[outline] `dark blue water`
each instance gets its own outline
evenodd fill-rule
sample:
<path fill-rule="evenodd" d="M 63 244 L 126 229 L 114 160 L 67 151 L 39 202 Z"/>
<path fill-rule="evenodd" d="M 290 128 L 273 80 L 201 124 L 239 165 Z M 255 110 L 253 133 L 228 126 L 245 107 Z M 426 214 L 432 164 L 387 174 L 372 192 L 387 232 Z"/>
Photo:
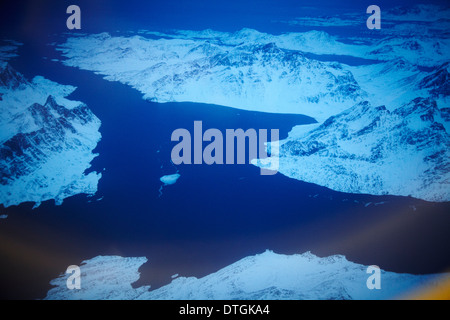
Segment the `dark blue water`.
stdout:
<path fill-rule="evenodd" d="M 357 66 L 375 64 L 381 62 L 378 60 L 369 59 L 354 57 L 355 56 L 340 55 L 324 54 L 320 54 L 304 53 L 305 57 L 315 60 L 327 62 L 336 62 L 349 65 L 350 66 Z"/>

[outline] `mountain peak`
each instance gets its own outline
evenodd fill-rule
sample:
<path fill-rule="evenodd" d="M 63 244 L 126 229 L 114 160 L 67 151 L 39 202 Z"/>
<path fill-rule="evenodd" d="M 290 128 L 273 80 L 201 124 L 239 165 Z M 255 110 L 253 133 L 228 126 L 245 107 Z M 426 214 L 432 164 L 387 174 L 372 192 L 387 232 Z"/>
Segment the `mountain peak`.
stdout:
<path fill-rule="evenodd" d="M 0 66 L 0 86 L 8 88 L 15 89 L 21 85 L 22 84 L 24 84 L 29 83 L 28 82 L 23 75 L 16 71 L 9 63 L 5 62 Z"/>
<path fill-rule="evenodd" d="M 276 53 L 280 53 L 283 51 L 273 42 L 271 42 L 269 43 L 257 46 L 254 51 L 255 52 L 272 53 L 270 54 Z"/>
<path fill-rule="evenodd" d="M 437 97 L 441 96 L 445 97 L 450 95 L 450 71 L 449 73 L 450 66 L 450 62 L 446 62 L 431 72 L 431 74 L 425 77 L 419 84 L 419 88 L 425 88 L 430 89 L 430 93 L 433 97 Z"/>

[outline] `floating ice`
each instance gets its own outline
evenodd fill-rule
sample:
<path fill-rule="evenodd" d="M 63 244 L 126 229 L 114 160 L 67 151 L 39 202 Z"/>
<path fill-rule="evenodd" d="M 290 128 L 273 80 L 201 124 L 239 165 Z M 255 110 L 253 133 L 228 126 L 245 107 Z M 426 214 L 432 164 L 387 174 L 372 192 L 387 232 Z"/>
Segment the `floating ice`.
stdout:
<path fill-rule="evenodd" d="M 179 179 L 180 175 L 181 174 L 176 173 L 174 174 L 161 176 L 160 181 L 164 184 L 160 187 L 159 192 L 159 197 L 161 197 L 162 193 L 163 187 L 170 185 L 175 184 L 178 179 Z"/>
<path fill-rule="evenodd" d="M 162 176 L 160 179 L 161 183 L 162 181 L 166 187 L 166 185 L 171 185 L 175 183 L 177 183 L 176 182 L 180 176 L 181 175 L 177 173 L 175 174 Z"/>

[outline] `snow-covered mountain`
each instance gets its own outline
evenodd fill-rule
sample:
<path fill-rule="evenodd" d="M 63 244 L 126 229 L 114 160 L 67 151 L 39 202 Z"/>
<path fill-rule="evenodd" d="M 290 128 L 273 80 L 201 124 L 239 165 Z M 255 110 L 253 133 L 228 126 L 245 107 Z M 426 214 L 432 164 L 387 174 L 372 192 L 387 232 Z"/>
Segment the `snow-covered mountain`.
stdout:
<path fill-rule="evenodd" d="M 357 82 L 367 94 L 367 99 L 373 106 L 384 105 L 391 111 L 418 97 L 430 97 L 431 95 L 428 88 L 421 83 L 425 77 L 432 74 L 428 72 L 423 72 L 416 66 L 401 58 L 397 58 L 386 62 L 356 66 L 346 67 L 354 76 Z"/>
<path fill-rule="evenodd" d="M 0 87 L 2 87 L 8 89 L 17 89 L 21 84 L 25 85 L 29 84 L 27 80 L 19 73 L 14 70 L 8 63 L 4 62 L 0 64 Z"/>
<path fill-rule="evenodd" d="M 211 31 L 176 31 L 170 34 L 141 31 L 147 38 L 140 36 L 123 37 L 106 34 L 72 37 L 58 47 L 67 59 L 62 63 L 105 75 L 108 80 L 121 81 L 140 90 L 146 99 L 162 102 L 171 101 L 204 102 L 258 111 L 300 113 L 315 117 L 322 125 L 310 132 L 308 127 L 296 129 L 282 145 L 280 152 L 280 172 L 293 178 L 326 186 L 338 191 L 377 194 L 408 195 L 431 201 L 449 201 L 449 141 L 448 100 L 449 93 L 448 38 L 390 36 L 374 41 L 372 45 L 344 43 L 323 32 L 289 33 L 276 36 L 248 29 L 233 33 Z M 306 57 L 303 51 L 319 54 L 345 54 L 387 61 L 351 66 L 334 62 L 322 62 Z M 435 66 L 426 71 L 420 65 Z M 261 167 L 269 164 L 260 160 Z"/>
<path fill-rule="evenodd" d="M 434 67 L 438 66 L 448 61 L 448 54 L 450 47 L 450 40 L 448 36 L 436 38 L 436 37 L 414 35 L 413 37 L 409 36 L 396 36 L 384 38 L 371 47 L 369 51 L 365 53 L 365 57 L 380 60 L 389 60 L 397 58 L 402 58 L 413 64 L 421 66 Z"/>
<path fill-rule="evenodd" d="M 437 99 L 450 96 L 450 62 L 447 62 L 437 68 L 432 72 L 428 75 L 422 79 L 422 81 L 418 84 L 419 88 L 423 88 L 428 89 L 432 97 Z"/>
<path fill-rule="evenodd" d="M 433 37 L 416 35 L 412 37 L 390 36 L 364 43 L 350 42 L 345 43 L 323 31 L 272 35 L 249 29 L 244 29 L 235 33 L 219 32 L 211 30 L 197 31 L 178 30 L 171 33 L 140 31 L 147 38 L 140 36 L 112 36 L 106 34 L 72 37 L 58 47 L 66 58 L 62 63 L 105 75 L 108 80 L 119 81 L 132 86 L 144 94 L 144 98 L 158 102 L 177 101 L 203 102 L 257 111 L 284 113 L 297 113 L 309 115 L 321 122 L 359 102 L 367 100 L 375 105 L 385 105 L 392 109 L 398 107 L 417 97 L 427 98 L 433 95 L 427 87 L 425 78 L 433 77 L 437 69 L 447 72 L 450 48 L 450 40 L 445 36 Z M 369 63 L 354 67 L 343 64 L 318 61 L 322 55 L 343 55 L 381 60 L 380 64 Z M 432 66 L 432 70 L 426 72 L 419 66 Z M 440 83 L 432 86 L 448 86 L 442 78 Z M 317 54 L 314 59 L 304 53 Z"/>
<path fill-rule="evenodd" d="M 130 37 L 115 37 L 105 34 L 69 38 L 60 48 L 67 59 L 63 63 L 106 75 L 106 79 L 124 82 L 140 90 L 145 98 L 160 102 L 173 101 L 204 102 L 258 111 L 299 113 L 309 115 L 324 123 L 308 136 L 290 136 L 280 151 L 280 172 L 290 177 L 326 186 L 339 191 L 378 194 L 410 195 L 427 200 L 446 201 L 450 199 L 448 191 L 448 122 L 446 117 L 448 105 L 448 57 L 443 48 L 448 48 L 448 39 L 424 37 L 390 36 L 368 45 L 345 44 L 324 32 L 289 33 L 275 36 L 248 29 L 233 33 L 211 31 L 177 31 L 171 34 L 140 32 L 158 38 Z M 305 57 L 303 51 L 319 54 L 344 54 L 389 61 L 352 67 L 337 63 L 326 63 Z M 304 156 L 304 145 L 312 145 L 321 144 L 321 153 L 307 151 L 308 157 Z M 436 67 L 426 72 L 416 65 L 432 65 Z M 374 122 L 374 130 L 358 132 Z M 412 111 L 411 103 L 421 105 L 418 112 Z M 409 135 L 422 138 L 412 144 Z M 359 134 L 346 135 L 350 127 Z M 410 125 L 419 121 L 423 123 L 417 127 Z M 427 112 L 435 116 L 426 119 Z M 380 124 L 380 117 L 387 120 Z"/>
<path fill-rule="evenodd" d="M 306 57 L 304 53 L 354 56 L 386 61 L 390 64 L 401 62 L 414 68 L 415 77 L 424 77 L 427 73 L 417 69 L 416 65 L 440 67 L 447 62 L 450 43 L 446 38 L 395 36 L 373 41 L 372 45 L 340 42 L 337 38 L 322 31 L 312 31 L 301 33 L 288 33 L 275 36 L 249 29 L 233 33 L 211 31 L 190 31 L 182 30 L 164 34 L 156 32 L 140 31 L 143 36 L 111 36 L 107 33 L 70 38 L 58 48 L 67 59 L 62 62 L 66 65 L 77 67 L 104 75 L 107 80 L 118 81 L 130 85 L 144 94 L 144 98 L 157 102 L 182 101 L 209 103 L 256 111 L 305 114 L 313 117 L 320 122 L 348 108 L 356 103 L 367 99 L 367 83 L 375 81 L 391 91 L 391 84 L 398 88 L 396 81 L 406 70 L 397 69 L 387 73 L 377 69 L 384 68 L 383 63 L 352 68 L 341 64 L 320 61 Z M 412 86 L 412 79 L 403 76 L 402 92 L 407 91 L 410 96 L 394 106 L 399 106 L 423 94 L 419 88 Z M 396 98 L 396 93 L 384 93 L 380 96 L 388 100 L 380 104 L 392 105 L 391 100 Z"/>
<path fill-rule="evenodd" d="M 426 72 L 402 58 L 398 58 L 385 62 L 381 63 L 357 66 L 348 66 L 346 67 L 353 75 L 355 79 L 360 86 L 367 94 L 367 100 L 374 106 L 384 105 L 391 111 L 408 103 L 412 100 L 419 97 L 431 99 L 435 101 L 440 109 L 446 108 L 450 105 L 449 68 L 449 61 Z"/>
<path fill-rule="evenodd" d="M 280 143 L 278 164 L 280 172 L 292 178 L 325 186 L 338 191 L 353 193 L 383 194 L 410 196 L 430 201 L 450 201 L 450 162 L 449 71 L 448 62 L 425 73 L 401 57 L 387 62 L 346 68 L 353 74 L 356 81 L 367 94 L 367 101 L 358 104 L 341 113 L 331 117 L 320 125 L 302 126 L 293 129 L 288 138 Z M 267 160 L 253 162 L 262 166 L 268 166 Z"/>
<path fill-rule="evenodd" d="M 334 54 L 344 54 L 380 60 L 388 60 L 402 57 L 412 63 L 423 66 L 436 66 L 446 61 L 450 43 L 449 42 L 448 31 L 450 27 L 450 7 L 444 5 L 419 4 L 415 5 L 396 7 L 388 9 L 381 5 L 381 29 L 370 31 L 366 30 L 366 20 L 368 16 L 364 16 L 361 11 L 345 10 L 335 15 L 310 15 L 300 16 L 287 21 L 279 21 L 295 26 L 299 25 L 314 28 L 320 27 L 324 30 L 341 37 L 331 37 L 334 41 L 324 41 L 316 44 L 316 48 L 310 48 L 314 51 L 322 50 L 328 47 L 333 49 Z M 343 38 L 339 32 L 340 27 L 351 27 L 353 31 L 350 39 Z M 346 40 L 350 40 L 350 45 Z"/>
<path fill-rule="evenodd" d="M 450 201 L 450 137 L 448 133 L 448 110 L 442 110 L 437 107 L 436 102 L 430 99 L 417 98 L 406 104 L 390 112 L 385 106 L 374 107 L 367 102 L 360 103 L 337 115 L 329 118 L 322 124 L 295 127 L 287 139 L 279 142 L 279 171 L 287 176 L 304 181 L 318 184 L 336 190 L 351 193 L 363 193 L 379 195 L 385 194 L 410 196 L 431 201 Z M 264 165 L 264 159 L 259 162 Z"/>
<path fill-rule="evenodd" d="M 322 31 L 313 30 L 305 32 L 289 32 L 278 35 L 269 34 L 246 28 L 233 33 L 208 30 L 201 31 L 175 30 L 170 33 L 164 33 L 140 30 L 139 34 L 168 39 L 200 40 L 222 45 L 234 46 L 244 43 L 250 44 L 275 43 L 280 49 L 293 50 L 321 55 L 342 55 L 384 61 L 402 58 L 410 63 L 420 66 L 435 67 L 447 61 L 450 48 L 450 41 L 447 32 L 450 20 L 444 21 L 439 20 L 434 23 L 441 25 L 434 25 L 427 26 L 422 23 L 411 21 L 406 24 L 395 21 L 387 28 L 383 28 L 379 31 L 383 37 L 376 37 L 372 38 L 367 34 L 362 38 L 357 37 L 349 39 L 344 38 Z M 358 23 L 365 25 L 365 21 L 358 12 Z M 311 17 L 306 20 L 311 21 Z"/>
<path fill-rule="evenodd" d="M 74 91 L 75 87 L 61 85 L 39 76 L 35 77 L 31 82 L 26 79 L 6 62 L 2 61 L 0 67 L 0 204 L 6 207 L 24 202 L 35 202 L 36 207 L 44 200 L 54 199 L 57 204 L 61 204 L 64 198 L 80 193 L 93 194 L 97 191 L 97 184 L 101 175 L 95 172 L 84 175 L 85 170 L 89 168 L 91 160 L 97 155 L 92 153 L 101 137 L 99 130 L 100 120 L 82 103 L 65 99 L 67 95 Z"/>
<path fill-rule="evenodd" d="M 362 91 L 350 72 L 342 68 L 341 64 L 322 62 L 307 58 L 301 51 L 282 49 L 272 42 L 251 43 L 243 39 L 233 44 L 220 44 L 216 41 L 200 39 L 150 39 L 139 36 L 127 37 L 113 37 L 107 34 L 101 34 L 82 37 L 70 38 L 60 48 L 67 59 L 64 64 L 89 70 L 105 75 L 106 79 L 120 81 L 135 88 L 144 94 L 144 98 L 157 102 L 186 101 L 215 104 L 249 110 L 269 112 L 306 114 L 322 120 L 345 109 L 365 98 L 365 92 Z"/>
<path fill-rule="evenodd" d="M 261 254 L 247 257 L 203 278 L 187 277 L 175 277 L 170 284 L 151 291 L 149 286 L 133 288 L 132 284 L 140 278 L 139 267 L 147 262 L 146 258 L 128 258 L 116 256 L 99 256 L 83 262 L 81 266 L 81 290 L 68 290 L 66 284 L 69 274 L 63 274 L 50 282 L 54 287 L 48 293 L 45 299 L 109 299 L 182 300 L 211 299 L 235 300 L 250 299 L 260 300 L 273 299 L 385 299 L 399 298 L 422 285 L 432 286 L 449 275 L 412 275 L 381 271 L 381 289 L 368 290 L 366 283 L 369 276 L 366 266 L 347 261 L 344 256 L 338 255 L 320 258 L 308 252 L 303 254 L 287 255 L 277 254 L 271 251 L 267 251 Z"/>

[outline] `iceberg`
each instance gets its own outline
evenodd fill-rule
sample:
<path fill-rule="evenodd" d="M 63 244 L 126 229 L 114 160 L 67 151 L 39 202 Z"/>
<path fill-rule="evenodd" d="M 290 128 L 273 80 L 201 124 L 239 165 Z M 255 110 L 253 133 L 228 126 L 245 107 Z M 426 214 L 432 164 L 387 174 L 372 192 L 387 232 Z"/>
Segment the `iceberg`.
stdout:
<path fill-rule="evenodd" d="M 158 197 L 161 197 L 163 193 L 163 188 L 166 186 L 175 184 L 180 177 L 180 174 L 176 173 L 174 174 L 161 176 L 160 180 L 163 184 L 159 189 L 159 193 Z"/>
<path fill-rule="evenodd" d="M 176 173 L 177 174 L 165 175 L 160 178 L 160 181 L 165 185 L 163 186 L 171 185 L 175 183 L 176 183 L 180 176 L 180 174 Z"/>

